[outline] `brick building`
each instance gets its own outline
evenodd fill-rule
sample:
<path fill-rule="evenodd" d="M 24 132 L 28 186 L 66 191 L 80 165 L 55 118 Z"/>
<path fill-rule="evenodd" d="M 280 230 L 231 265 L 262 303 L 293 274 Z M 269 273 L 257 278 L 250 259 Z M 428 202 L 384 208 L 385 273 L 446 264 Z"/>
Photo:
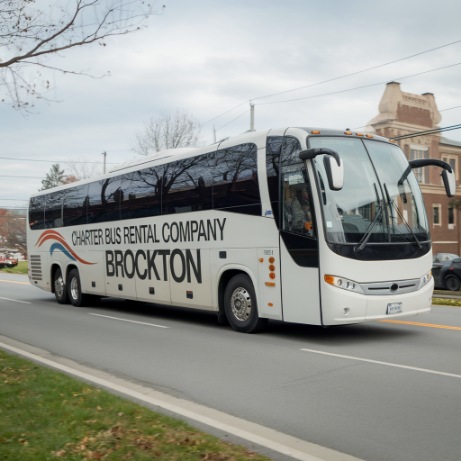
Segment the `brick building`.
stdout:
<path fill-rule="evenodd" d="M 444 137 L 437 131 L 441 118 L 433 93 L 426 93 L 419 95 L 401 91 L 400 84 L 396 82 L 391 82 L 386 85 L 385 91 L 379 104 L 379 114 L 370 121 L 367 130 L 389 138 L 401 138 L 396 140 L 409 160 L 429 158 L 441 159 L 449 163 L 455 171 L 458 189 L 455 197 L 448 199 L 440 176 L 441 172 L 440 168 L 428 167 L 414 170 L 424 196 L 433 244 L 433 253 L 443 252 L 461 254 L 461 193 L 459 189 L 460 181 L 461 142 L 451 140 Z"/>

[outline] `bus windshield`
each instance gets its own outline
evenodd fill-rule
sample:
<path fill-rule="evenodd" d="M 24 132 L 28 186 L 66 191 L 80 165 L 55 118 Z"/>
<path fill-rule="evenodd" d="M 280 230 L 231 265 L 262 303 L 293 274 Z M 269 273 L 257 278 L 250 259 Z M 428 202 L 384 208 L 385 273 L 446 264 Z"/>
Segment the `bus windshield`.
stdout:
<path fill-rule="evenodd" d="M 420 189 L 413 173 L 405 174 L 408 164 L 403 153 L 399 147 L 385 142 L 366 139 L 335 137 L 312 137 L 308 139 L 309 147 L 327 147 L 337 151 L 345 165 L 344 187 L 337 192 L 329 189 L 322 155 L 315 159 L 317 179 L 326 239 L 328 243 L 334 245 L 335 251 L 342 246 L 348 246 L 348 255 L 361 253 L 368 247 L 381 245 L 383 250 L 387 244 L 407 244 L 422 249 L 422 243 L 427 243 L 429 236 L 427 219 Z"/>

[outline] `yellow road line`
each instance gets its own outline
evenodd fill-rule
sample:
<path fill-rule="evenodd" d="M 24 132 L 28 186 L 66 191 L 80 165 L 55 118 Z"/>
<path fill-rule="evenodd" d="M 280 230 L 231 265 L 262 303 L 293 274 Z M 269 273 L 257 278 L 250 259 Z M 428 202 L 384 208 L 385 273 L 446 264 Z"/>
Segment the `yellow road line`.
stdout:
<path fill-rule="evenodd" d="M 9 283 L 25 285 L 30 285 L 30 283 L 28 282 L 24 282 L 9 280 L 4 280 L 0 279 L 0 282 Z"/>
<path fill-rule="evenodd" d="M 390 320 L 382 320 L 379 322 L 386 323 L 390 323 L 408 325 L 424 327 L 436 328 L 441 329 L 454 330 L 461 331 L 461 327 L 445 325 L 434 324 L 417 322 L 408 321 L 394 320 L 388 319 Z"/>

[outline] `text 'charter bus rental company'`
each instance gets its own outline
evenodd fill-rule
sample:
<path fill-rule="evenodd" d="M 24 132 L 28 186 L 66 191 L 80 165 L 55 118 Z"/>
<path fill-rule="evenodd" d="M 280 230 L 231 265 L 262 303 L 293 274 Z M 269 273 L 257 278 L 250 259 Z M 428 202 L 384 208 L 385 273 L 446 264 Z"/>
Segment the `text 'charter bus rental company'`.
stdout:
<path fill-rule="evenodd" d="M 431 244 L 427 217 L 419 186 L 411 169 L 434 165 L 439 167 L 448 196 L 454 195 L 455 181 L 451 166 L 439 160 L 416 160 L 409 163 L 398 146 L 381 137 L 348 132 L 302 128 L 289 128 L 249 133 L 203 148 L 167 151 L 115 170 L 103 176 L 40 192 L 31 197 L 28 216 L 29 276 L 32 284 L 54 293 L 58 302 L 82 306 L 97 297 L 114 297 L 212 311 L 238 331 L 250 333 L 261 328 L 268 319 L 314 325 L 339 325 L 398 316 L 415 315 L 430 309 L 433 288 Z"/>

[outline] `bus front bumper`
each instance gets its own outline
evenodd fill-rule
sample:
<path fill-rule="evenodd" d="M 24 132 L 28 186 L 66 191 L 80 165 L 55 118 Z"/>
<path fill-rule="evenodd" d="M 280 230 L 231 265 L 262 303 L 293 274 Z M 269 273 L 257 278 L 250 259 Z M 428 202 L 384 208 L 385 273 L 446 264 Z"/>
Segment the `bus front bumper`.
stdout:
<path fill-rule="evenodd" d="M 334 325 L 360 323 L 360 322 L 418 315 L 430 311 L 432 302 L 433 286 L 434 288 L 433 280 L 417 291 L 411 293 L 386 295 L 367 296 L 325 284 L 322 291 L 322 315 L 323 325 Z"/>

